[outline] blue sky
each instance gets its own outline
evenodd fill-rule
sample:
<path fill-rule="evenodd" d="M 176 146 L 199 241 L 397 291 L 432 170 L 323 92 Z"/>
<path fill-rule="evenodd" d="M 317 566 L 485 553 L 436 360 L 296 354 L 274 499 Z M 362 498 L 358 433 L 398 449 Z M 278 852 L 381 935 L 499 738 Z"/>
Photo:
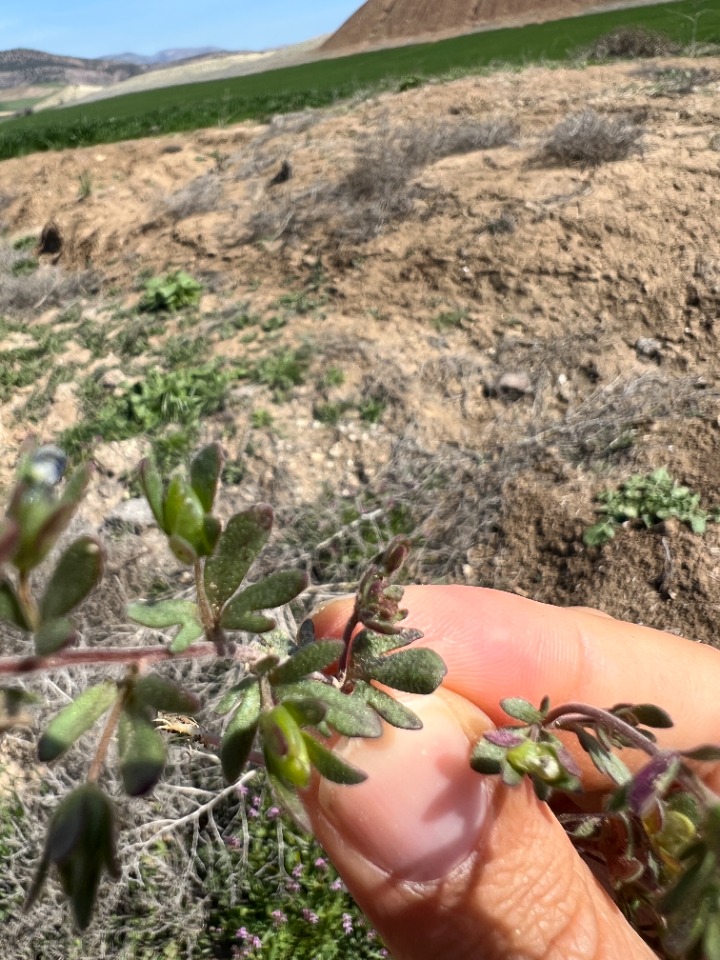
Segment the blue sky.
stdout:
<path fill-rule="evenodd" d="M 361 4 L 362 0 L 313 0 L 305 5 L 295 0 L 144 0 L 15 0 L 1 0 L 0 5 L 0 50 L 24 47 L 60 54 L 87 57 L 126 52 L 149 54 L 166 48 L 213 46 L 234 50 L 247 49 L 257 50 L 298 42 L 335 30 Z"/>

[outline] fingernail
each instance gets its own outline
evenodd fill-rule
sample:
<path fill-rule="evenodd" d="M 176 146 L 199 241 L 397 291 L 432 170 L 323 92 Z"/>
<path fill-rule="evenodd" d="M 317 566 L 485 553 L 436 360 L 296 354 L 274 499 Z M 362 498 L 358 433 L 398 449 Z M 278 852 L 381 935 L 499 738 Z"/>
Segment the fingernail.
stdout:
<path fill-rule="evenodd" d="M 367 772 L 369 778 L 359 786 L 346 787 L 322 781 L 317 795 L 320 812 L 345 843 L 354 846 L 358 854 L 395 878 L 417 882 L 429 882 L 448 875 L 476 850 L 490 811 L 495 784 L 473 772 L 469 766 L 470 749 L 480 731 L 472 733 L 443 697 L 408 697 L 401 700 L 419 715 L 424 725 L 421 731 L 402 731 L 384 724 L 384 735 L 377 740 L 350 740 L 337 747 L 339 755 Z"/>

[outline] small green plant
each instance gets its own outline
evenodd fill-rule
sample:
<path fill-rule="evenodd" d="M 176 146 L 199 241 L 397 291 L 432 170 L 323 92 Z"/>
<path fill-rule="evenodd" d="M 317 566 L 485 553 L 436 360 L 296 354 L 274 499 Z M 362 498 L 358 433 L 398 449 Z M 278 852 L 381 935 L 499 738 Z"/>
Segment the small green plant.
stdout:
<path fill-rule="evenodd" d="M 274 393 L 276 400 L 283 400 L 294 386 L 298 386 L 304 383 L 310 365 L 312 354 L 310 347 L 306 345 L 296 349 L 287 348 L 260 361 L 250 375 L 252 379 L 261 384 L 268 386 Z"/>
<path fill-rule="evenodd" d="M 79 186 L 78 191 L 78 201 L 83 201 L 90 197 L 93 190 L 91 174 L 87 171 L 83 171 L 78 177 Z"/>
<path fill-rule="evenodd" d="M 342 386 L 345 382 L 345 374 L 341 367 L 331 366 L 326 369 L 320 383 L 321 389 L 328 389 L 334 387 Z"/>
<path fill-rule="evenodd" d="M 603 491 L 597 498 L 601 504 L 597 509 L 603 518 L 585 531 L 583 540 L 587 546 L 600 546 L 614 537 L 618 525 L 628 521 L 639 521 L 647 528 L 665 519 L 675 518 L 688 525 L 693 532 L 701 535 L 705 532 L 707 523 L 718 519 L 718 511 L 708 511 L 700 507 L 700 495 L 691 491 L 688 487 L 677 484 L 665 468 L 660 468 L 646 475 L 634 475 L 617 489 Z"/>
<path fill-rule="evenodd" d="M 387 403 L 379 398 L 370 397 L 358 403 L 358 409 L 361 419 L 366 422 L 374 424 L 380 422 L 387 408 Z"/>
<path fill-rule="evenodd" d="M 12 245 L 12 249 L 18 251 L 22 251 L 30 249 L 37 245 L 37 238 L 33 235 L 26 235 L 14 241 Z"/>
<path fill-rule="evenodd" d="M 263 429 L 270 428 L 274 421 L 274 419 L 270 411 L 263 408 L 258 408 L 253 411 L 251 417 L 251 424 L 254 429 Z"/>
<path fill-rule="evenodd" d="M 319 422 L 329 426 L 336 426 L 339 422 L 343 415 L 352 405 L 347 402 L 339 402 L 330 402 L 318 403 L 313 406 L 313 418 Z"/>
<path fill-rule="evenodd" d="M 182 270 L 162 277 L 153 277 L 147 280 L 144 285 L 144 293 L 139 305 L 140 311 L 163 311 L 174 312 L 191 306 L 195 306 L 199 303 L 202 290 L 202 286 Z"/>
<path fill-rule="evenodd" d="M 443 312 L 433 318 L 432 323 L 433 327 L 439 332 L 444 332 L 450 329 L 460 328 L 463 322 L 468 316 L 468 309 L 458 309 L 456 310 Z"/>
<path fill-rule="evenodd" d="M 21 277 L 35 272 L 39 268 L 39 263 L 37 259 L 33 257 L 27 257 L 18 260 L 12 265 L 11 270 L 12 275 L 16 277 Z"/>

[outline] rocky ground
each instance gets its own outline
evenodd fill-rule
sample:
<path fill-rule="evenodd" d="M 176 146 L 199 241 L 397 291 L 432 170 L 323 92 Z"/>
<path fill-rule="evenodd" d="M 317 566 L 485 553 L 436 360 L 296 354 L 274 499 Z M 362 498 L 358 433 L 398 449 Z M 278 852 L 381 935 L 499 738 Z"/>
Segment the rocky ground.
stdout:
<path fill-rule="evenodd" d="M 720 503 L 717 323 L 720 319 L 720 98 L 720 60 L 709 58 L 631 62 L 580 69 L 530 69 L 440 83 L 344 105 L 331 111 L 280 117 L 267 126 L 236 125 L 166 138 L 24 157 L 1 164 L 0 316 L 5 316 L 0 364 L 0 483 L 7 489 L 18 447 L 30 431 L 46 441 L 85 421 L 103 397 L 129 395 L 154 370 L 164 374 L 204 364 L 229 372 L 227 391 L 217 412 L 203 417 L 200 439 L 222 439 L 233 466 L 227 508 L 258 497 L 273 502 L 294 533 L 282 554 L 308 566 L 317 581 L 347 580 L 368 539 L 406 528 L 417 537 L 413 576 L 488 585 L 559 604 L 590 604 L 613 614 L 715 642 L 720 531 L 712 522 L 703 538 L 674 520 L 649 530 L 627 526 L 606 547 L 585 547 L 582 535 L 595 518 L 595 494 L 660 466 L 699 493 L 709 509 Z M 95 525 L 135 492 L 130 470 L 148 444 L 136 436 L 109 442 L 99 435 L 91 448 L 99 473 L 86 518 Z M 144 280 L 183 269 L 205 286 L 199 308 L 171 314 L 137 313 Z M 157 572 L 152 530 L 114 539 L 118 572 L 136 554 Z M 589 127 L 599 118 L 627 141 L 627 157 L 607 162 Z M 571 143 L 589 136 L 588 155 L 557 152 L 557 123 L 587 112 Z M 51 242 L 39 253 L 36 241 L 49 224 Z M 31 355 L 34 373 L 18 376 Z"/>

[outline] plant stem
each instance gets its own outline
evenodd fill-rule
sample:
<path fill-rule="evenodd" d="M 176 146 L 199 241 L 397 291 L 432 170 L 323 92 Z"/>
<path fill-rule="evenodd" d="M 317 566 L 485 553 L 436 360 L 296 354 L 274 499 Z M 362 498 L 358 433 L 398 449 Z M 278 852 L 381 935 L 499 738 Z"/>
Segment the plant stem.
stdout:
<path fill-rule="evenodd" d="M 208 600 L 204 582 L 204 566 L 201 560 L 197 559 L 194 563 L 194 572 L 196 591 L 201 621 L 207 637 L 214 645 L 219 656 L 225 655 L 226 643 L 224 635 L 216 620 Z"/>
<path fill-rule="evenodd" d="M 0 659 L 0 675 L 22 675 L 34 672 L 48 671 L 66 667 L 118 664 L 122 665 L 147 664 L 173 660 L 196 659 L 218 655 L 216 645 L 211 642 L 194 644 L 181 653 L 172 653 L 167 648 L 158 646 L 98 649 L 64 650 L 53 655 L 43 656 L 11 657 Z M 251 664 L 265 655 L 251 650 L 246 647 L 232 645 L 227 646 L 226 655 L 247 664 Z"/>
<path fill-rule="evenodd" d="M 660 752 L 660 748 L 631 725 L 614 715 L 600 708 L 593 707 L 585 704 L 571 702 L 557 707 L 548 714 L 543 723 L 544 728 L 565 729 L 571 729 L 575 726 L 589 723 L 595 726 L 601 726 L 609 731 L 617 734 L 630 741 L 627 746 L 643 751 L 651 756 L 655 756 Z"/>
<path fill-rule="evenodd" d="M 31 629 L 34 633 L 38 628 L 40 623 L 40 615 L 39 610 L 31 589 L 29 572 L 23 571 L 19 574 L 18 587 L 18 596 L 23 609 L 27 617 Z"/>
<path fill-rule="evenodd" d="M 356 604 L 355 608 L 345 625 L 342 639 L 344 644 L 344 648 L 339 661 L 339 671 L 344 674 L 347 670 L 351 658 L 353 638 L 353 632 L 360 621 Z"/>
<path fill-rule="evenodd" d="M 97 780 L 102 770 L 110 743 L 120 718 L 121 713 L 127 699 L 128 687 L 120 693 L 115 702 L 104 729 L 93 760 L 87 775 L 88 782 L 93 782 Z"/>

